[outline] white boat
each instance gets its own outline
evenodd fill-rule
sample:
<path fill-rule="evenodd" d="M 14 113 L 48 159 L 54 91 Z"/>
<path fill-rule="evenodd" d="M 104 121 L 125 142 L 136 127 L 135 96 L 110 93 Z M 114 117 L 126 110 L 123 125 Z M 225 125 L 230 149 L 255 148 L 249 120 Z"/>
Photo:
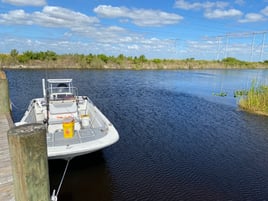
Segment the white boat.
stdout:
<path fill-rule="evenodd" d="M 43 89 L 43 98 L 36 98 L 31 101 L 28 108 L 20 122 L 17 122 L 16 125 L 19 125 L 31 123 L 43 123 L 47 125 L 47 143 L 48 159 L 64 159 L 68 160 L 77 156 L 90 153 L 104 148 L 113 144 L 119 140 L 118 132 L 112 124 L 93 103 L 87 96 L 78 96 L 78 89 L 72 86 L 72 79 L 42 79 Z"/>

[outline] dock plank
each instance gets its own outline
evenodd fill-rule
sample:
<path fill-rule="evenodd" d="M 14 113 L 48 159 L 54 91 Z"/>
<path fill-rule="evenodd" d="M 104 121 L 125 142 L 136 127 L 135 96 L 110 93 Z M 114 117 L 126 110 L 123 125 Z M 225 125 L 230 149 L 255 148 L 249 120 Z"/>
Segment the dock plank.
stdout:
<path fill-rule="evenodd" d="M 9 151 L 7 135 L 7 131 L 8 131 L 11 125 L 10 117 L 9 116 L 4 114 L 0 114 L 0 200 L 10 201 L 14 201 L 15 200 L 14 196 L 13 187 L 13 180 L 11 164 L 10 156 Z"/>

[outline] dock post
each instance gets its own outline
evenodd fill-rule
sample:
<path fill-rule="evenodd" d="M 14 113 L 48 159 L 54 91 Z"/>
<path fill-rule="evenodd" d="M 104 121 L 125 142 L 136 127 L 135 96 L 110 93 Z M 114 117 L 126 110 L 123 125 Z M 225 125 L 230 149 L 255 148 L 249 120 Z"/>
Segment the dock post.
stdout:
<path fill-rule="evenodd" d="M 5 72 L 0 69 L 0 162 L 1 160 L 0 169 L 0 200 L 10 201 L 14 201 L 13 180 L 11 164 L 9 149 L 8 145 L 7 132 L 13 125 L 13 122 L 11 118 L 10 111 L 8 83 L 8 81 L 6 77 Z"/>
<path fill-rule="evenodd" d="M 0 100 L 0 114 L 9 114 L 10 112 L 10 105 L 9 96 L 8 83 L 8 79 L 7 81 L 6 76 L 4 72 L 0 70 L 0 93 L 1 91 Z"/>
<path fill-rule="evenodd" d="M 8 132 L 8 139 L 11 158 L 13 178 L 14 182 L 14 186 L 15 200 L 18 201 L 30 201 L 28 200 L 49 201 L 50 199 L 50 195 L 48 165 L 47 151 L 46 136 L 46 129 L 44 125 L 37 123 L 32 124 L 27 124 L 11 128 Z"/>

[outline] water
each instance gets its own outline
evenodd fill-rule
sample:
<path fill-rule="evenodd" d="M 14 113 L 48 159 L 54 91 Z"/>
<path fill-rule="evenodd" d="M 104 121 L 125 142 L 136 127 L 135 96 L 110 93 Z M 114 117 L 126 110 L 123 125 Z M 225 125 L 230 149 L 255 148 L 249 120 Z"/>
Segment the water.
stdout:
<path fill-rule="evenodd" d="M 268 118 L 244 112 L 238 109 L 233 94 L 235 90 L 249 88 L 253 79 L 265 83 L 268 74 L 268 70 L 214 70 L 192 71 L 74 71 L 19 71 L 6 71 L 10 84 L 10 91 L 11 99 L 14 104 L 13 111 L 13 116 L 16 121 L 20 119 L 24 111 L 18 108 L 25 108 L 31 98 L 42 96 L 41 83 L 41 78 L 45 77 L 54 78 L 73 78 L 75 85 L 79 87 L 79 94 L 88 95 L 116 127 L 120 135 L 119 142 L 99 152 L 72 159 L 59 196 L 59 200 L 70 201 L 91 200 L 102 201 L 117 200 L 121 201 L 130 200 L 165 200 L 169 201 L 186 200 L 216 200 L 220 201 L 231 200 L 254 200 L 268 200 Z M 57 188 L 66 163 L 64 160 L 49 161 L 51 190 Z M 228 92 L 226 97 L 213 96 L 213 93 Z"/>

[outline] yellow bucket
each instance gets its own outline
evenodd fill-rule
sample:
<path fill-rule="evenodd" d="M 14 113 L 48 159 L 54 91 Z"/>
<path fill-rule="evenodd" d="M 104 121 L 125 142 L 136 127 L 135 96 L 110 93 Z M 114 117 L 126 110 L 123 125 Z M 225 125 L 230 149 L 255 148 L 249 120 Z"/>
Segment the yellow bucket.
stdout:
<path fill-rule="evenodd" d="M 63 130 L 64 138 L 72 138 L 74 135 L 74 118 L 65 118 L 63 121 L 62 126 L 63 124 Z"/>

